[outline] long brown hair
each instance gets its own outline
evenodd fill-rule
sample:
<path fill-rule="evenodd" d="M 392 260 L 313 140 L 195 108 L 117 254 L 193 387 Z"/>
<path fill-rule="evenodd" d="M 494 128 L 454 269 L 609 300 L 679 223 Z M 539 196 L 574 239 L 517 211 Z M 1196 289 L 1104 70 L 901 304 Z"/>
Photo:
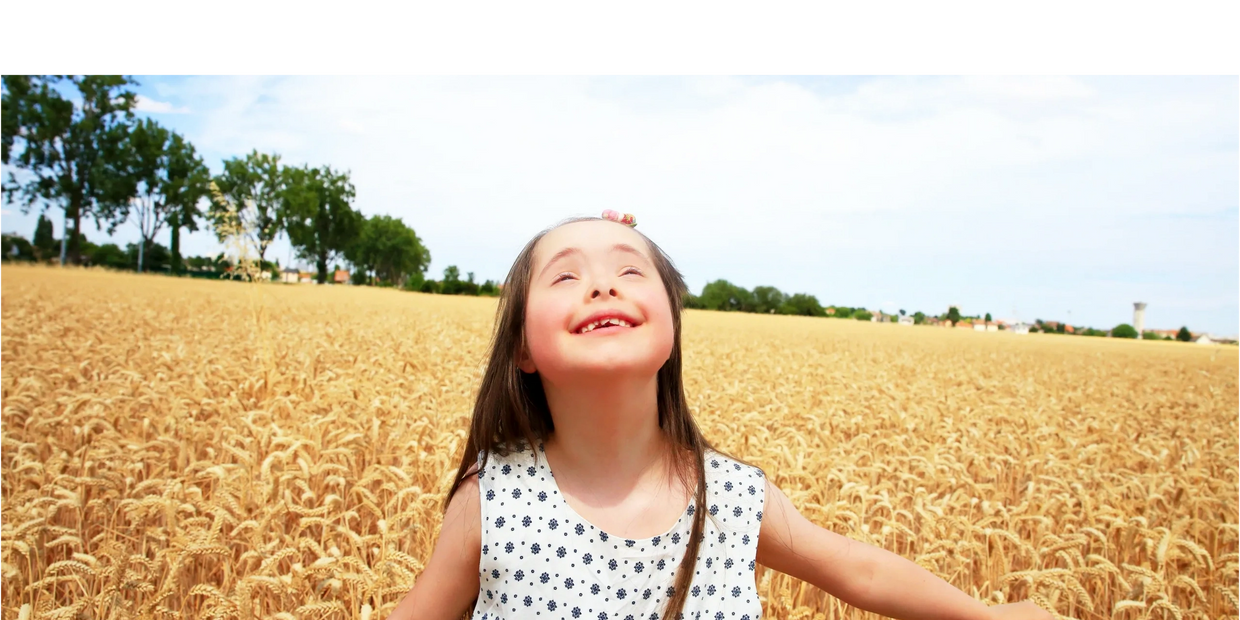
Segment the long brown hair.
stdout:
<path fill-rule="evenodd" d="M 477 473 L 473 466 L 484 467 L 491 452 L 504 456 L 521 445 L 533 447 L 550 435 L 554 427 L 540 378 L 537 373 L 526 374 L 519 369 L 518 362 L 524 342 L 524 323 L 528 291 L 533 269 L 533 252 L 538 241 L 550 231 L 567 224 L 602 219 L 592 217 L 571 218 L 541 232 L 527 243 L 514 262 L 505 281 L 499 303 L 487 366 L 474 407 L 472 420 L 458 472 L 443 504 L 445 512 L 452 498 L 464 480 Z M 741 462 L 745 461 L 718 450 L 702 435 L 690 412 L 682 381 L 681 318 L 686 287 L 683 277 L 666 254 L 644 234 L 638 232 L 649 246 L 654 264 L 669 297 L 674 329 L 674 342 L 671 355 L 657 373 L 658 395 L 657 401 L 658 423 L 673 447 L 674 470 L 685 486 L 695 488 L 693 522 L 684 557 L 678 566 L 675 582 L 662 616 L 663 620 L 671 620 L 681 614 L 691 581 L 708 511 L 703 509 L 706 501 L 705 451 L 712 450 Z M 478 453 L 482 451 L 482 462 L 477 464 Z"/>

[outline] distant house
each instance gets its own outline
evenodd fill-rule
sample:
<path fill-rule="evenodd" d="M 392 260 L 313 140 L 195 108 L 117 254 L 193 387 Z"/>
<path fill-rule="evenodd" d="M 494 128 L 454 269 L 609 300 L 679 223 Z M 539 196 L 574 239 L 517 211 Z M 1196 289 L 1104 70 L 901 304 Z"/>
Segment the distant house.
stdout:
<path fill-rule="evenodd" d="M 281 281 L 287 283 L 297 283 L 299 272 L 297 269 L 289 268 L 284 268 L 281 272 Z"/>
<path fill-rule="evenodd" d="M 959 321 L 955 326 L 956 328 L 961 329 L 973 329 L 973 323 L 970 321 Z"/>
<path fill-rule="evenodd" d="M 333 282 L 337 284 L 347 284 L 349 281 L 350 274 L 348 270 L 339 269 L 334 272 L 333 277 Z"/>
<path fill-rule="evenodd" d="M 826 314 L 829 316 L 834 315 L 836 310 L 834 307 L 830 307 L 826 309 Z"/>
<path fill-rule="evenodd" d="M 904 315 L 899 317 L 898 323 L 901 325 L 910 325 L 908 326 L 914 325 L 915 322 L 913 317 L 909 315 Z"/>
<path fill-rule="evenodd" d="M 986 325 L 986 332 L 996 332 L 1000 331 L 1000 326 L 996 323 L 991 323 Z"/>
<path fill-rule="evenodd" d="M 1195 341 L 1197 344 L 1208 345 L 1215 344 L 1208 334 L 1201 334 Z"/>
<path fill-rule="evenodd" d="M 987 324 L 979 322 L 973 324 L 974 331 L 983 332 L 987 331 Z M 997 330 L 997 325 L 996 328 Z"/>
<path fill-rule="evenodd" d="M 299 283 L 314 283 L 315 279 L 314 278 L 315 274 L 311 272 L 301 271 L 300 270 L 298 279 Z"/>
<path fill-rule="evenodd" d="M 1065 324 L 1065 331 L 1066 333 L 1071 334 L 1075 333 L 1075 330 L 1073 326 Z"/>
<path fill-rule="evenodd" d="M 1029 325 L 1023 322 L 1019 322 L 1012 325 L 1009 331 L 1016 334 L 1029 334 Z"/>

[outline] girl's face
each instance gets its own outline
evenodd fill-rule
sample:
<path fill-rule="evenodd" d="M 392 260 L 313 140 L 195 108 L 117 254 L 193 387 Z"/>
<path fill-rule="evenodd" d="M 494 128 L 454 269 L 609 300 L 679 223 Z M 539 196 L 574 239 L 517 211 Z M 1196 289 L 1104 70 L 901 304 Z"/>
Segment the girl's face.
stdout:
<path fill-rule="evenodd" d="M 526 306 L 524 329 L 528 355 L 522 357 L 519 365 L 524 372 L 536 372 L 554 383 L 585 374 L 656 374 L 671 354 L 675 335 L 668 295 L 650 255 L 650 250 L 643 237 L 627 227 L 610 221 L 585 221 L 562 225 L 543 236 L 534 249 L 533 266 Z"/>

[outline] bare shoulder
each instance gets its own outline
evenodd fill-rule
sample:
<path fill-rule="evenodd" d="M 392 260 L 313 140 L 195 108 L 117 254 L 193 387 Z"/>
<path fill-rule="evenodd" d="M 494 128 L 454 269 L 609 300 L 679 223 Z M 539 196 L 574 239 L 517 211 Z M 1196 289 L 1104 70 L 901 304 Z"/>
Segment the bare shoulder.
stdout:
<path fill-rule="evenodd" d="M 763 517 L 759 538 L 758 562 L 771 567 L 772 563 L 763 560 L 764 556 L 770 558 L 773 548 L 781 548 L 789 546 L 793 539 L 793 527 L 799 525 L 804 519 L 786 495 L 767 477 L 765 481 Z"/>
<path fill-rule="evenodd" d="M 469 531 L 463 531 L 458 533 L 467 534 L 479 541 L 479 548 L 481 537 L 480 524 L 481 518 L 480 491 L 476 464 L 468 472 L 460 484 L 449 502 L 444 518 L 443 527 L 445 531 L 451 528 L 456 529 L 463 528 Z"/>
<path fill-rule="evenodd" d="M 801 515 L 787 495 L 767 476 L 765 494 L 765 505 L 758 543 L 757 562 L 767 567 L 825 588 L 830 588 L 837 579 L 824 571 L 840 558 L 848 554 L 852 541 L 813 523 Z"/>

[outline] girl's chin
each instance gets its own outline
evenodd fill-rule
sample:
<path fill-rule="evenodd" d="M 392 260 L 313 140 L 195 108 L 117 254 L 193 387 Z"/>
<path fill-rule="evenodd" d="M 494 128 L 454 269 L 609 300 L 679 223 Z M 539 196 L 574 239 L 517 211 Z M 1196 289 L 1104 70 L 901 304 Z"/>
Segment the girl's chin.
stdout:
<path fill-rule="evenodd" d="M 654 378 L 662 366 L 662 362 L 649 359 L 632 359 L 609 357 L 601 357 L 593 359 L 580 359 L 568 360 L 554 369 L 543 372 L 544 376 L 555 377 L 557 383 L 568 385 L 575 381 L 600 379 L 607 380 L 619 380 L 623 378 Z"/>

